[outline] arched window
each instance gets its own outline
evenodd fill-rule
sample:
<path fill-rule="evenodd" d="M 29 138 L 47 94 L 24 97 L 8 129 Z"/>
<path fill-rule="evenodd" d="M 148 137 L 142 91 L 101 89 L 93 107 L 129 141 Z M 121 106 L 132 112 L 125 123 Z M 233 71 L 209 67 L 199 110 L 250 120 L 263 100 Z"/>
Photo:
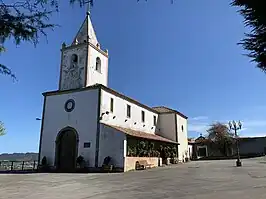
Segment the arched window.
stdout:
<path fill-rule="evenodd" d="M 78 62 L 78 56 L 75 54 L 74 53 L 71 57 L 71 66 L 73 64 L 77 64 Z"/>
<path fill-rule="evenodd" d="M 96 71 L 101 72 L 101 60 L 98 56 L 96 59 Z"/>

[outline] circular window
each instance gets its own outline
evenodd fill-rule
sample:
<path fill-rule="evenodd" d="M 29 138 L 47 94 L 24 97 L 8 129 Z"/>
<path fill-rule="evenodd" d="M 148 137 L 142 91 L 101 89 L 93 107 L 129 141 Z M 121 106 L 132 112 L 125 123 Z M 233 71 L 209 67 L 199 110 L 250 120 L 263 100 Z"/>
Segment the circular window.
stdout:
<path fill-rule="evenodd" d="M 75 101 L 72 99 L 70 99 L 66 101 L 65 106 L 65 111 L 67 112 L 71 112 L 75 107 Z"/>
<path fill-rule="evenodd" d="M 182 124 L 181 129 L 183 133 L 184 128 Z"/>

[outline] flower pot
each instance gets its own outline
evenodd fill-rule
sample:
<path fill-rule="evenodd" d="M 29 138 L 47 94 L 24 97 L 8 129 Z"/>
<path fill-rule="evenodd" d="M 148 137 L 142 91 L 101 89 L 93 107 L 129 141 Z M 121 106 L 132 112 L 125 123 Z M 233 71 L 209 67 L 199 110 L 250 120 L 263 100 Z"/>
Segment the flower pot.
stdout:
<path fill-rule="evenodd" d="M 104 165 L 103 168 L 104 171 L 107 172 L 111 172 L 113 169 L 113 165 Z"/>

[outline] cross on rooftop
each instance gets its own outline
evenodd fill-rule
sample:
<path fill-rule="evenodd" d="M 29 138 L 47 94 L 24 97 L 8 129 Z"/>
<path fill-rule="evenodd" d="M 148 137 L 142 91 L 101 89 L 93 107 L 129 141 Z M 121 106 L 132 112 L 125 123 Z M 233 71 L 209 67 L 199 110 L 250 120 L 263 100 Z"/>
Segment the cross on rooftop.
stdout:
<path fill-rule="evenodd" d="M 90 15 L 91 9 L 92 5 L 93 7 L 94 0 L 83 0 L 83 4 L 86 5 L 84 4 L 88 4 L 87 7 L 87 15 Z"/>

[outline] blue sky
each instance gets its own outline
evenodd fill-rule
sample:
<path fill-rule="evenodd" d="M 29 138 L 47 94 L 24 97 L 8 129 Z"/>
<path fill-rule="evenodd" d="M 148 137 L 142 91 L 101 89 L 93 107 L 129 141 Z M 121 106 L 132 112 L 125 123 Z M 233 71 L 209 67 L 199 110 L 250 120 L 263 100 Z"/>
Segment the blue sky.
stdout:
<path fill-rule="evenodd" d="M 189 117 L 189 136 L 197 136 L 205 131 L 209 124 L 214 121 L 242 120 L 244 124 L 244 130 L 240 132 L 242 136 L 257 136 L 266 135 L 266 93 L 264 89 L 266 81 L 266 76 L 249 61 L 241 47 L 236 45 L 244 35 L 245 29 L 242 22 L 242 17 L 237 14 L 236 9 L 229 6 L 230 0 L 220 1 L 207 0 L 201 1 L 187 0 L 177 0 L 172 4 L 168 1 L 156 0 L 142 1 L 138 3 L 134 0 L 128 1 L 120 0 L 112 1 L 96 0 L 92 12 L 92 19 L 98 39 L 103 47 L 108 49 L 110 57 L 109 68 L 109 87 L 151 106 L 165 105 L 178 110 Z M 8 134 L 0 138 L 0 153 L 7 152 L 18 152 L 37 151 L 38 149 L 41 122 L 34 119 L 41 116 L 43 99 L 41 92 L 56 90 L 58 86 L 60 59 L 60 48 L 63 41 L 70 44 L 85 16 L 85 8 L 71 7 L 65 1 L 59 13 L 55 13 L 51 20 L 61 26 L 52 31 L 48 31 L 48 38 L 41 37 L 36 49 L 32 44 L 24 43 L 16 47 L 12 41 L 7 41 L 6 46 L 8 51 L 0 56 L 1 63 L 11 67 L 19 81 L 13 83 L 9 77 L 0 76 L 1 92 L 0 104 L 1 104 L 0 118 L 5 124 Z"/>

